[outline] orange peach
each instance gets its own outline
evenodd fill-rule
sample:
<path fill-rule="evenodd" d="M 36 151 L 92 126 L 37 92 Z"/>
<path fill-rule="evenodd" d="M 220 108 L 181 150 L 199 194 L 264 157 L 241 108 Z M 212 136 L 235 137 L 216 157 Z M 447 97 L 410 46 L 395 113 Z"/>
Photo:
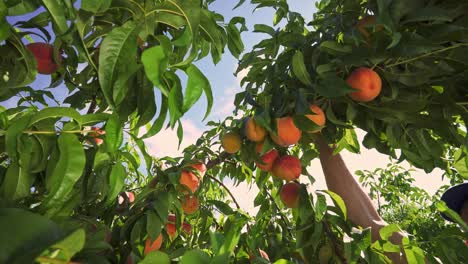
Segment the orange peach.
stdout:
<path fill-rule="evenodd" d="M 264 141 L 260 141 L 262 142 L 257 142 L 255 146 L 256 152 L 258 153 L 262 153 L 262 152 L 264 145 Z"/>
<path fill-rule="evenodd" d="M 159 235 L 153 242 L 149 237 L 146 239 L 144 251 L 144 255 L 146 255 L 151 252 L 156 251 L 160 249 L 163 241 L 163 238 L 161 234 L 159 234 Z"/>
<path fill-rule="evenodd" d="M 174 238 L 176 231 L 176 217 L 174 214 L 170 214 L 168 217 L 168 222 L 166 225 L 166 231 L 171 238 Z M 190 224 L 185 222 L 182 224 L 182 228 L 186 234 L 191 234 L 191 230 L 192 228 Z"/>
<path fill-rule="evenodd" d="M 381 79 L 377 73 L 371 69 L 362 67 L 353 71 L 348 77 L 346 81 L 348 85 L 357 90 L 357 91 L 350 93 L 350 97 L 354 100 L 360 102 L 368 102 L 373 100 L 379 95 L 381 91 L 382 83 Z"/>
<path fill-rule="evenodd" d="M 248 139 L 252 141 L 257 142 L 263 141 L 267 134 L 266 130 L 261 126 L 257 124 L 253 117 L 250 117 L 247 121 L 245 125 L 245 134 Z"/>
<path fill-rule="evenodd" d="M 203 177 L 205 174 L 207 170 L 206 166 L 204 165 L 206 164 L 200 163 L 195 163 L 197 164 L 192 164 L 191 167 L 196 170 L 197 170 L 201 177 Z"/>
<path fill-rule="evenodd" d="M 285 117 L 276 119 L 277 129 L 277 134 L 278 136 L 271 135 L 272 140 L 279 145 L 285 147 L 296 144 L 300 139 L 301 137 L 301 130 L 298 129 L 294 123 L 293 118 L 289 116 Z"/>
<path fill-rule="evenodd" d="M 289 182 L 282 186 L 281 190 L 280 191 L 280 198 L 285 206 L 289 208 L 297 208 L 299 204 L 299 200 L 300 184 L 299 184 L 295 182 Z"/>
<path fill-rule="evenodd" d="M 224 134 L 221 139 L 221 144 L 224 149 L 227 153 L 233 154 L 239 151 L 240 150 L 242 141 L 240 135 L 236 133 L 232 132 L 227 132 L 229 133 Z"/>
<path fill-rule="evenodd" d="M 313 115 L 306 115 L 306 117 L 312 121 L 318 126 L 322 127 L 325 125 L 326 121 L 325 113 L 323 111 L 319 106 L 312 104 L 310 107 L 311 112 L 315 114 Z M 322 129 L 316 129 L 318 130 L 308 131 L 311 133 L 315 133 L 320 131 Z"/>
<path fill-rule="evenodd" d="M 198 210 L 199 206 L 199 202 L 197 197 L 196 196 L 192 196 L 186 195 L 181 202 L 181 206 L 185 214 L 192 214 L 196 212 Z"/>
<path fill-rule="evenodd" d="M 166 231 L 169 236 L 169 237 L 174 238 L 176 235 L 176 227 L 174 223 L 167 223 L 166 226 Z"/>
<path fill-rule="evenodd" d="M 296 180 L 301 175 L 302 169 L 300 161 L 297 157 L 289 155 L 286 155 L 281 157 L 277 158 L 272 167 L 271 171 L 273 176 L 280 179 L 288 181 Z"/>
<path fill-rule="evenodd" d="M 261 162 L 256 162 L 257 167 L 262 170 L 267 172 L 271 170 L 273 165 L 275 161 L 278 157 L 279 156 L 278 151 L 273 149 L 273 150 L 268 151 L 268 152 L 261 156 Z"/>
<path fill-rule="evenodd" d="M 184 190 L 187 188 L 193 193 L 198 189 L 200 182 L 199 178 L 195 175 L 195 173 L 189 171 L 183 170 L 181 173 L 180 181 L 179 182 L 181 186 L 182 184 L 183 192 L 185 193 L 188 191 Z"/>
<path fill-rule="evenodd" d="M 58 57 L 58 61 L 54 61 L 54 48 L 52 45 L 45 43 L 31 43 L 26 45 L 26 47 L 34 56 L 37 62 L 37 69 L 38 73 L 42 74 L 46 74 L 48 75 L 56 72 L 58 68 L 62 61 L 62 57 L 60 56 Z"/>

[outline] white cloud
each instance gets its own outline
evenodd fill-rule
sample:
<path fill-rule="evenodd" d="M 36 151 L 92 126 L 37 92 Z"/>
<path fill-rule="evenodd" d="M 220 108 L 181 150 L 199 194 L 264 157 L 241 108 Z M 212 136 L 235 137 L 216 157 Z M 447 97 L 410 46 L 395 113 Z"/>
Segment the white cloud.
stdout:
<path fill-rule="evenodd" d="M 183 149 L 193 143 L 200 137 L 203 132 L 200 128 L 196 126 L 194 122 L 190 120 L 183 119 L 181 120 L 183 127 L 184 131 L 184 135 L 183 140 L 179 149 L 178 148 L 178 140 L 176 127 L 174 130 L 168 129 L 160 131 L 158 134 L 150 138 L 144 140 L 148 149 L 149 154 L 159 157 L 164 156 L 173 156 L 171 157 L 181 156 Z"/>

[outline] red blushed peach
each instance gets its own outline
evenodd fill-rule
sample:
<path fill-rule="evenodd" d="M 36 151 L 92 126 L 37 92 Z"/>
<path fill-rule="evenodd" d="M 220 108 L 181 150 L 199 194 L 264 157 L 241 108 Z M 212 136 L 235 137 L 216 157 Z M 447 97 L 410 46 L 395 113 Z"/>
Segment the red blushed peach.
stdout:
<path fill-rule="evenodd" d="M 376 72 L 371 69 L 362 67 L 353 71 L 348 77 L 346 81 L 348 85 L 357 90 L 357 91 L 353 92 L 349 94 L 352 99 L 359 102 L 368 102 L 373 100 L 379 95 L 381 91 L 382 83 L 380 76 Z"/>
<path fill-rule="evenodd" d="M 271 171 L 273 176 L 280 179 L 288 181 L 296 180 L 301 174 L 302 169 L 300 161 L 297 157 L 289 155 L 288 155 L 277 158 L 272 167 Z"/>
<path fill-rule="evenodd" d="M 198 210 L 199 206 L 199 202 L 197 197 L 196 196 L 192 196 L 186 195 L 181 201 L 181 206 L 185 214 L 192 214 L 196 212 Z"/>
<path fill-rule="evenodd" d="M 289 208 L 297 208 L 299 204 L 299 202 L 300 184 L 299 184 L 295 182 L 289 182 L 282 186 L 281 190 L 280 191 L 280 198 L 285 206 Z"/>
<path fill-rule="evenodd" d="M 261 156 L 261 162 L 256 162 L 257 167 L 262 170 L 267 172 L 271 170 L 273 165 L 275 161 L 278 157 L 279 156 L 278 151 L 273 149 L 273 150 L 268 151 L 268 152 Z"/>
<path fill-rule="evenodd" d="M 292 117 L 286 116 L 288 117 L 278 118 L 276 119 L 277 129 L 277 134 L 278 136 L 271 135 L 272 140 L 279 145 L 285 147 L 296 144 L 300 139 L 302 134 L 301 131 L 295 125 Z"/>
<path fill-rule="evenodd" d="M 180 182 L 179 180 L 180 185 L 183 185 L 183 192 L 186 193 L 186 190 L 184 189 L 188 188 L 193 194 L 198 188 L 200 183 L 200 181 L 196 175 L 192 172 L 183 170 L 181 173 Z"/>
<path fill-rule="evenodd" d="M 176 235 L 176 228 L 175 224 L 171 223 L 167 223 L 166 226 L 166 231 L 169 236 L 169 237 L 174 238 Z"/>
<path fill-rule="evenodd" d="M 34 56 L 37 62 L 37 69 L 40 74 L 51 74 L 57 71 L 59 65 L 62 61 L 62 57 L 59 55 L 57 63 L 54 59 L 54 48 L 52 45 L 45 43 L 31 43 L 26 45 L 26 47 Z"/>
<path fill-rule="evenodd" d="M 267 134 L 266 130 L 261 126 L 257 124 L 254 118 L 250 117 L 247 121 L 245 125 L 245 134 L 248 139 L 254 142 L 258 142 L 263 141 Z"/>
<path fill-rule="evenodd" d="M 149 237 L 146 239 L 144 251 L 144 255 L 146 255 L 151 252 L 156 251 L 160 249 L 163 241 L 163 238 L 161 234 L 159 234 L 159 235 L 153 242 Z"/>
<path fill-rule="evenodd" d="M 306 115 L 306 117 L 312 121 L 318 126 L 322 127 L 325 125 L 326 121 L 325 113 L 323 111 L 319 106 L 311 104 L 310 107 L 311 112 L 315 114 L 313 115 Z M 320 131 L 322 129 L 316 129 L 318 130 L 308 131 L 311 133 L 315 133 Z"/>

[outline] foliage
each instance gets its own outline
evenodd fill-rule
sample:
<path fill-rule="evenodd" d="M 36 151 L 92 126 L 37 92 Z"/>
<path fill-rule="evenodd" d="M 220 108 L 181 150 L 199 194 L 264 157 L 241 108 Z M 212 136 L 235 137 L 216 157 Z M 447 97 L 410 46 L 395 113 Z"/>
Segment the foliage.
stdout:
<path fill-rule="evenodd" d="M 445 263 L 452 261 L 457 261 L 461 263 L 466 259 L 465 248 L 467 246 L 462 243 L 456 242 L 456 237 L 463 237 L 463 232 L 454 224 L 448 225 L 444 219 L 440 217 L 440 212 L 437 208 L 437 204 L 440 203 L 440 196 L 442 192 L 446 190 L 447 186 L 443 186 L 438 190 L 436 195 L 432 196 L 422 189 L 417 187 L 412 183 L 416 180 L 411 176 L 411 170 L 407 170 L 395 163 L 389 163 L 385 169 L 380 168 L 373 171 L 357 171 L 356 173 L 360 178 L 361 183 L 370 190 L 370 196 L 373 200 L 377 201 L 379 214 L 389 223 L 393 223 L 397 224 L 420 242 L 420 247 L 427 252 L 431 252 Z M 428 257 L 432 263 L 437 263 L 430 254 Z"/>
<path fill-rule="evenodd" d="M 226 48 L 237 58 L 244 52 L 240 33 L 246 30 L 244 18 L 235 17 L 225 24 L 223 16 L 210 10 L 211 0 L 83 0 L 79 2 L 68 0 L 0 1 L 0 101 L 21 96 L 16 107 L 0 109 L 0 208 L 2 230 L 0 262 L 19 263 L 35 261 L 41 263 L 130 263 L 134 261 L 167 263 L 171 260 L 183 263 L 247 263 L 251 253 L 257 257 L 253 262 L 264 263 L 256 249 L 264 249 L 275 263 L 389 263 L 385 253 L 396 249 L 387 239 L 399 227 L 391 225 L 381 231 L 383 240 L 372 243 L 369 230 L 353 226 L 346 218 L 346 207 L 339 195 L 326 191 L 309 193 L 304 179 L 301 189 L 299 208 L 288 210 L 281 203 L 277 194 L 284 183 L 255 168 L 255 161 L 259 160 L 254 144 L 244 138 L 241 151 L 230 156 L 219 148 L 218 136 L 229 131 L 242 134 L 244 120 L 229 117 L 219 122 L 208 122 L 209 128 L 196 143 L 185 149 L 183 157 L 153 157 L 148 154 L 143 140 L 157 134 L 164 126 L 176 128 L 180 141 L 184 135 L 180 118 L 205 94 L 207 101 L 206 118 L 211 110 L 213 99 L 210 83 L 194 62 L 209 56 L 214 63 L 219 63 Z M 257 8 L 275 8 L 273 25 L 256 25 L 253 30 L 266 37 L 240 59 L 238 71 L 249 69 L 242 83 L 246 89 L 235 97 L 236 113 L 251 116 L 273 136 L 276 132 L 275 118 L 293 114 L 297 126 L 305 132 L 318 128 L 303 115 L 310 114 L 309 104 L 314 103 L 325 110 L 327 122 L 322 134 L 338 146 L 337 151 L 345 149 L 357 153 L 360 147 L 354 128 L 366 130 L 363 145 L 430 171 L 437 167 L 444 169 L 453 182 L 468 178 L 466 138 L 466 110 L 468 3 L 458 1 L 392 0 L 362 1 L 358 0 L 318 1 L 313 21 L 305 21 L 301 14 L 290 10 L 286 0 L 251 0 Z M 409 263 L 423 263 L 425 257 L 434 262 L 439 258 L 448 264 L 467 259 L 466 255 L 452 256 L 467 234 L 444 227 L 439 220 L 435 223 L 449 233 L 440 235 L 437 242 L 454 246 L 443 252 L 423 252 L 425 233 L 417 234 L 402 244 Z M 356 103 L 346 95 L 354 90 L 343 80 L 356 67 L 374 68 L 383 80 L 382 94 L 370 103 Z M 49 87 L 35 87 L 38 62 L 24 44 L 34 36 L 54 45 L 54 62 L 63 60 L 57 72 L 52 74 Z M 195 172 L 190 165 L 204 162 L 209 169 L 196 193 L 202 207 L 193 215 L 184 214 L 180 201 L 187 190 L 179 184 L 182 170 Z M 264 150 L 275 147 L 282 153 L 301 157 L 302 172 L 313 184 L 314 178 L 306 168 L 318 154 L 311 135 L 304 132 L 300 143 L 291 148 L 281 147 L 266 139 Z M 255 217 L 245 213 L 222 182 L 227 178 L 237 183 L 256 184 L 260 190 L 254 202 L 260 209 Z M 166 225 L 169 212 L 176 214 L 176 227 L 187 221 L 193 227 L 190 235 L 179 231 L 173 239 L 167 235 Z M 145 241 L 156 239 L 161 233 L 164 239 L 161 251 L 144 254 Z M 355 27 L 359 19 L 374 14 L 378 25 L 367 25 L 368 38 Z M 12 25 L 5 18 L 19 15 L 25 19 Z M 395 188 L 395 184 L 383 180 L 379 190 Z M 134 191 L 137 198 L 133 202 L 123 191 Z M 436 209 L 447 212 L 443 204 L 436 204 Z M 397 184 L 411 190 L 403 180 Z M 399 198 L 387 195 L 390 203 Z M 324 253 L 334 255 L 324 260 Z M 415 199 L 426 196 L 420 192 Z"/>

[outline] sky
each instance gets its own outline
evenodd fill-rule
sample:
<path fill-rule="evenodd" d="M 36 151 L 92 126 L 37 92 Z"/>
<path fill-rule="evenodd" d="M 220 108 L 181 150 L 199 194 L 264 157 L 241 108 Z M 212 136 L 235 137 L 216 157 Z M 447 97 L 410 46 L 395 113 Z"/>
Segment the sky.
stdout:
<path fill-rule="evenodd" d="M 203 96 L 199 102 L 182 118 L 184 130 L 184 139 L 180 149 L 177 148 L 178 142 L 176 131 L 164 130 L 155 136 L 146 140 L 149 153 L 155 156 L 179 156 L 184 147 L 194 143 L 206 128 L 205 124 L 210 120 L 221 120 L 232 113 L 234 109 L 233 101 L 236 93 L 243 90 L 240 86 L 240 81 L 247 72 L 241 72 L 238 76 L 234 75 L 237 65 L 237 59 L 230 55 L 226 48 L 226 53 L 217 65 L 213 65 L 211 58 L 205 59 L 196 63 L 200 69 L 210 81 L 213 90 L 214 100 L 213 110 L 205 122 L 201 121 L 206 109 L 206 101 Z M 253 12 L 254 8 L 248 1 L 238 9 L 232 10 L 238 1 L 217 0 L 209 8 L 224 16 L 227 23 L 232 17 L 239 16 L 245 17 L 248 29 L 252 31 L 255 24 L 265 24 L 272 25 L 273 15 L 273 9 L 264 8 Z M 377 168 L 384 168 L 389 161 L 388 156 L 380 154 L 374 150 L 367 150 L 362 145 L 360 155 L 350 153 L 345 150 L 341 153 L 351 172 L 358 170 L 368 170 L 372 171 Z M 253 200 L 258 190 L 255 186 L 250 187 L 245 184 L 234 187 L 229 180 L 225 183 L 232 188 L 234 195 L 244 210 L 250 213 L 255 213 L 258 209 L 253 207 Z M 442 170 L 436 170 L 429 174 L 417 169 L 412 175 L 416 178 L 415 184 L 433 194 L 443 184 L 448 183 L 441 180 Z M 310 21 L 316 9 L 313 0 L 289 0 L 290 9 L 300 13 L 305 17 L 306 21 Z M 316 181 L 309 189 L 314 190 L 327 189 L 319 161 L 315 159 L 307 169 L 315 177 Z M 243 32 L 242 37 L 247 52 L 264 37 L 261 33 Z M 35 88 L 46 88 L 50 80 L 45 76 L 39 76 L 38 80 L 31 86 Z M 0 105 L 7 107 L 14 107 L 17 98 L 4 102 L 0 102 Z M 361 142 L 364 135 L 364 131 L 356 131 Z M 300 182 L 307 183 L 307 177 L 303 176 Z M 403 162 L 402 164 L 406 169 L 410 167 L 408 163 Z M 8 18 L 10 22 L 19 18 Z"/>

